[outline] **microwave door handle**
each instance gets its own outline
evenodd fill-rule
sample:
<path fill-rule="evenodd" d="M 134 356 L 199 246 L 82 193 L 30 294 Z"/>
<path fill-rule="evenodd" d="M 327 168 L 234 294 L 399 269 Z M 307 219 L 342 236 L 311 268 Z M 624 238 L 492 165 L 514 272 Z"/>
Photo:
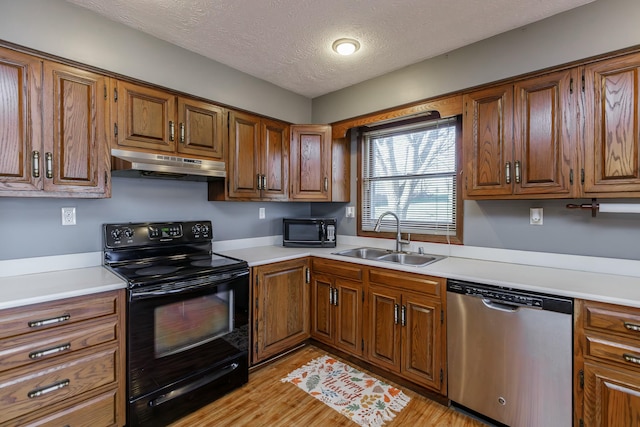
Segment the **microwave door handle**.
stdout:
<path fill-rule="evenodd" d="M 327 233 L 326 229 L 326 225 L 324 221 L 321 221 L 321 234 L 320 239 L 322 243 L 324 243 L 326 239 L 326 233 Z"/>

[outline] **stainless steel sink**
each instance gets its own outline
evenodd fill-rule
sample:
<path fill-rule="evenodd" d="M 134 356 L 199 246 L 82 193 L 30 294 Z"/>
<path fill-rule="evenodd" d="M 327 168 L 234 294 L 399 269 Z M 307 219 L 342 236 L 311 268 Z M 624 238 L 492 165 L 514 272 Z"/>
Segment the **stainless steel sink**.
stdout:
<path fill-rule="evenodd" d="M 349 257 L 394 263 L 399 264 L 415 266 L 425 266 L 444 258 L 443 256 L 439 256 L 428 254 L 423 254 L 407 252 L 397 252 L 376 248 L 362 247 L 360 248 L 351 249 L 333 253 L 335 254 Z"/>
<path fill-rule="evenodd" d="M 382 256 L 387 255 L 392 253 L 391 251 L 377 248 L 362 247 L 360 248 L 350 249 L 335 253 L 335 254 L 340 255 L 351 257 L 366 259 L 377 259 Z"/>

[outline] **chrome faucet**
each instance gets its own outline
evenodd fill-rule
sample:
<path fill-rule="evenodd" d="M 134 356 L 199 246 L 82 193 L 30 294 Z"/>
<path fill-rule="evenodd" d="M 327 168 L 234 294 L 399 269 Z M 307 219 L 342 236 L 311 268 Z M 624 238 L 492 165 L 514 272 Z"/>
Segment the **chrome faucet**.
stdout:
<path fill-rule="evenodd" d="M 382 220 L 384 216 L 389 215 L 393 216 L 395 218 L 397 226 L 396 241 L 396 247 L 395 252 L 402 252 L 402 245 L 406 244 L 410 244 L 410 235 L 411 234 L 407 233 L 407 240 L 403 240 L 401 237 L 400 225 L 400 221 L 398 217 L 395 213 L 390 211 L 387 211 L 381 214 L 376 223 L 374 227 L 374 232 L 379 232 L 380 230 Z"/>

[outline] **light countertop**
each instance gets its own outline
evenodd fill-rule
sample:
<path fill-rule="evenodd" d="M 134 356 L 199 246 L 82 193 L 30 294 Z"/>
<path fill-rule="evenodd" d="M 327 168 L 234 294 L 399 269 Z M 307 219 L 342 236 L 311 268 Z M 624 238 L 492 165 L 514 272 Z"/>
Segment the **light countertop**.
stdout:
<path fill-rule="evenodd" d="M 9 308 L 79 296 L 119 289 L 126 288 L 126 283 L 117 276 L 101 266 L 55 271 L 51 272 L 4 277 L 0 277 L 0 309 Z"/>
<path fill-rule="evenodd" d="M 394 263 L 359 259 L 333 254 L 336 252 L 358 246 L 340 245 L 336 248 L 287 248 L 277 245 L 273 245 L 218 252 L 226 255 L 246 260 L 250 266 L 254 266 L 293 259 L 311 255 L 335 260 L 416 273 L 531 291 L 617 304 L 640 308 L 640 277 L 588 272 L 568 269 L 544 267 L 457 257 L 449 257 L 423 267 L 408 266 Z"/>

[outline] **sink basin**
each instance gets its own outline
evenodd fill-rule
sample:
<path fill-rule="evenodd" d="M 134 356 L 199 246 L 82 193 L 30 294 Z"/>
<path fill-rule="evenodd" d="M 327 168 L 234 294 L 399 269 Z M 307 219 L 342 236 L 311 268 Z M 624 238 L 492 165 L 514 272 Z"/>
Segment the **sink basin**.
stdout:
<path fill-rule="evenodd" d="M 444 257 L 424 254 L 410 253 L 397 253 L 395 252 L 376 258 L 380 261 L 384 261 L 393 262 L 406 265 L 419 266 L 424 266 L 439 260 Z"/>
<path fill-rule="evenodd" d="M 424 266 L 444 258 L 444 257 L 435 255 L 403 252 L 397 252 L 376 248 L 363 247 L 359 248 L 351 249 L 333 253 L 339 255 L 356 258 L 387 262 L 391 262 L 399 264 L 415 266 Z"/>
<path fill-rule="evenodd" d="M 351 249 L 343 251 L 334 253 L 340 255 L 358 258 L 375 260 L 382 256 L 387 255 L 393 253 L 387 250 L 376 248 L 363 247 L 359 248 Z"/>

